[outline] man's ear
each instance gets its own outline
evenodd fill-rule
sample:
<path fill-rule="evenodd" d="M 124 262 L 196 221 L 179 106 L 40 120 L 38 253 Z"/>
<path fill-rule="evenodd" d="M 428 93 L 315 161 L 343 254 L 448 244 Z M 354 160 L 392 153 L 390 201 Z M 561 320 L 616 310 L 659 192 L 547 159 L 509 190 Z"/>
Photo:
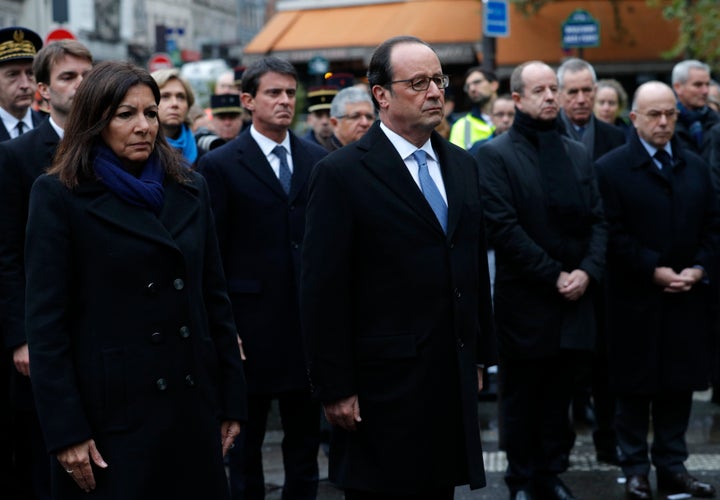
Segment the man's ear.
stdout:
<path fill-rule="evenodd" d="M 50 101 L 50 97 L 49 88 L 47 84 L 38 81 L 37 85 L 37 89 L 40 94 L 43 98 L 44 99 L 49 102 Z"/>
<path fill-rule="evenodd" d="M 247 110 L 251 112 L 254 111 L 254 100 L 253 96 L 249 93 L 244 91 L 241 95 L 241 99 L 242 107 Z"/>
<path fill-rule="evenodd" d="M 388 104 L 388 96 L 391 91 L 387 88 L 380 85 L 374 85 L 372 89 L 372 93 L 376 101 L 378 102 L 380 109 L 386 108 Z"/>

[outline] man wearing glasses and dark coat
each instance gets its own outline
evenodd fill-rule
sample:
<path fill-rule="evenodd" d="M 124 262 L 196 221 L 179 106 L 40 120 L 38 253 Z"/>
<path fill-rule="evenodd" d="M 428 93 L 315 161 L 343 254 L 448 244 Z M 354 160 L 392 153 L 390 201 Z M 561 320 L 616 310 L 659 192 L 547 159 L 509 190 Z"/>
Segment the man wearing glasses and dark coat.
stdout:
<path fill-rule="evenodd" d="M 380 118 L 360 140 L 327 156 L 317 164 L 310 181 L 301 281 L 301 312 L 310 364 L 309 369 L 315 396 L 322 401 L 328 421 L 333 425 L 329 469 L 330 480 L 345 490 L 346 499 L 452 499 L 455 485 L 485 486 L 485 481 L 477 414 L 477 393 L 482 381 L 480 363 L 492 361 L 489 346 L 492 320 L 483 221 L 476 164 L 470 155 L 433 132 L 443 116 L 444 91 L 449 82 L 432 47 L 414 37 L 396 37 L 383 42 L 375 51 L 368 69 L 369 86 Z"/>

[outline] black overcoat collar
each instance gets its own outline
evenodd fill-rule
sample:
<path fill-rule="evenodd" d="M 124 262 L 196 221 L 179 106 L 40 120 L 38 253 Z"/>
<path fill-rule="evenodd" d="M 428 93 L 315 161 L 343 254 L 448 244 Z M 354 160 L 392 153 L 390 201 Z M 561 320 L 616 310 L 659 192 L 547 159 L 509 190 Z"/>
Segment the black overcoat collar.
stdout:
<path fill-rule="evenodd" d="M 159 217 L 147 209 L 128 204 L 112 193 L 99 181 L 84 182 L 75 188 L 75 193 L 80 196 L 92 198 L 87 205 L 87 210 L 93 215 L 115 226 L 119 229 L 149 240 L 178 249 L 175 239 L 195 216 L 200 209 L 200 202 L 198 188 L 194 182 L 179 183 L 174 180 L 166 180 L 164 187 L 164 202 Z"/>

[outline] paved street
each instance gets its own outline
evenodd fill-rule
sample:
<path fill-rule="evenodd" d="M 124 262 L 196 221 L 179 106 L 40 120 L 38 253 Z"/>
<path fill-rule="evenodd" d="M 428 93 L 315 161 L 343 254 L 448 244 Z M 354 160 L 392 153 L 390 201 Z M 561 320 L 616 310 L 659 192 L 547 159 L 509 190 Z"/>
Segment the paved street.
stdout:
<path fill-rule="evenodd" d="M 579 429 L 576 446 L 571 456 L 571 468 L 562 478 L 581 500 L 624 500 L 624 489 L 621 483 L 622 475 L 619 468 L 596 463 L 590 429 Z M 720 487 L 720 406 L 709 402 L 709 393 L 696 393 L 688 436 L 691 457 L 686 464 L 691 473 L 700 479 Z M 480 402 L 478 408 L 481 424 L 488 484 L 486 488 L 472 492 L 467 488 L 457 488 L 455 500 L 502 500 L 509 497 L 503 481 L 503 472 L 505 468 L 505 457 L 503 452 L 498 451 L 497 414 L 495 402 Z M 263 452 L 265 461 L 266 479 L 268 492 L 267 500 L 277 500 L 281 498 L 281 487 L 283 479 L 280 445 L 282 437 L 276 417 L 272 417 Z M 327 482 L 327 462 L 322 452 L 319 457 L 321 468 L 320 500 L 342 500 L 343 494 Z M 655 480 L 653 475 L 650 482 L 655 486 Z M 665 499 L 656 494 L 656 499 Z"/>

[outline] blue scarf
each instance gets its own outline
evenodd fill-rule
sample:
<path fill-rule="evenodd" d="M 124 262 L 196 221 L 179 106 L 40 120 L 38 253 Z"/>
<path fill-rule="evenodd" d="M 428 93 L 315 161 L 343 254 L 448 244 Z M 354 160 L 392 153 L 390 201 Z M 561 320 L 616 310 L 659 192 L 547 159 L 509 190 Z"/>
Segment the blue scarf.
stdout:
<path fill-rule="evenodd" d="M 144 166 L 139 179 L 126 171 L 121 164 L 119 159 L 105 144 L 99 144 L 95 150 L 94 169 L 100 180 L 109 190 L 125 202 L 135 206 L 150 209 L 157 215 L 163 206 L 164 194 L 163 182 L 164 172 L 156 153 L 151 154 Z"/>
<path fill-rule="evenodd" d="M 678 101 L 679 119 L 688 129 L 689 134 L 694 140 L 698 148 L 702 150 L 703 138 L 703 124 L 708 115 L 709 108 L 706 106 L 697 110 L 691 110 L 685 107 Z"/>
<path fill-rule="evenodd" d="M 198 154 L 195 138 L 192 132 L 186 124 L 182 124 L 180 136 L 177 139 L 173 139 L 167 136 L 166 138 L 169 144 L 173 147 L 181 151 L 182 155 L 188 162 L 189 166 L 193 164 L 197 158 Z"/>

